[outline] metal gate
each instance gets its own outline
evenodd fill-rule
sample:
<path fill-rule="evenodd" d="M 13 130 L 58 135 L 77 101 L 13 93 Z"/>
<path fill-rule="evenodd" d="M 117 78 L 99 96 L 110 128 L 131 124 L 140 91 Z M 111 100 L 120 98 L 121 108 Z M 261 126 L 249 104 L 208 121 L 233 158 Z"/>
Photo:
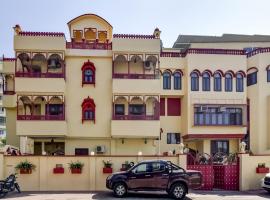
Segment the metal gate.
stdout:
<path fill-rule="evenodd" d="M 203 176 L 203 180 L 202 187 L 199 189 L 206 190 L 212 190 L 213 188 L 227 190 L 239 190 L 239 160 L 236 154 L 231 154 L 228 156 L 224 154 L 219 153 L 212 157 L 210 155 L 203 153 L 205 154 L 187 154 L 187 170 L 196 170 L 201 172 Z"/>

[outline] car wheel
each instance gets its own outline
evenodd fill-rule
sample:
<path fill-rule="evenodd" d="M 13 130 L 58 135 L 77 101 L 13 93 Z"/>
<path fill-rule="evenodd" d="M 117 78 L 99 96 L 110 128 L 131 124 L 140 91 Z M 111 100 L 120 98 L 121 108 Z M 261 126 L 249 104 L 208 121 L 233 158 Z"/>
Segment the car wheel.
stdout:
<path fill-rule="evenodd" d="M 175 199 L 184 199 L 186 195 L 187 190 L 185 185 L 181 183 L 178 183 L 174 184 L 171 188 L 170 192 L 170 196 L 171 196 Z"/>
<path fill-rule="evenodd" d="M 114 187 L 114 194 L 115 196 L 120 198 L 125 196 L 127 192 L 127 189 L 125 184 L 123 183 L 116 183 Z"/>

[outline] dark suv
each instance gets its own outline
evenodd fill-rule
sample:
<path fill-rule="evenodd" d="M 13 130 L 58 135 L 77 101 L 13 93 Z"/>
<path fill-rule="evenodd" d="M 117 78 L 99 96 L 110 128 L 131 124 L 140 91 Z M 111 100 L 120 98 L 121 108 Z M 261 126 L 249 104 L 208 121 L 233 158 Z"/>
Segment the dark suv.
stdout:
<path fill-rule="evenodd" d="M 130 169 L 124 172 L 119 172 L 111 174 L 106 180 L 106 187 L 114 191 L 115 196 L 122 197 L 126 195 L 128 191 L 165 191 L 172 197 L 176 199 L 183 199 L 188 191 L 189 188 L 195 189 L 201 187 L 202 181 L 202 174 L 198 171 L 186 171 L 180 167 L 174 164 L 169 161 L 159 160 L 154 160 L 150 161 L 143 161 L 134 166 Z"/>

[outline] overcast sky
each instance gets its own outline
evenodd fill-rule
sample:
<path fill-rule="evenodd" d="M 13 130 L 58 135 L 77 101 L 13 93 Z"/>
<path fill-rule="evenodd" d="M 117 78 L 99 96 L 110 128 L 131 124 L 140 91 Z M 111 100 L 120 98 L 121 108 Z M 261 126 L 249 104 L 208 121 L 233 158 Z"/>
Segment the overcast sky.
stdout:
<path fill-rule="evenodd" d="M 161 37 L 165 47 L 171 47 L 179 34 L 212 35 L 222 35 L 223 33 L 254 34 L 270 34 L 270 17 L 269 13 L 270 5 L 270 0 L 171 0 L 1 0 L 0 9 L 0 55 L 5 54 L 6 57 L 14 55 L 13 48 L 13 31 L 12 27 L 16 24 L 20 24 L 24 31 L 51 31 L 64 32 L 68 41 L 69 35 L 66 23 L 75 17 L 87 13 L 93 13 L 99 15 L 107 20 L 113 27 L 115 33 L 121 33 L 152 34 L 155 27 L 159 27 L 162 32 Z"/>

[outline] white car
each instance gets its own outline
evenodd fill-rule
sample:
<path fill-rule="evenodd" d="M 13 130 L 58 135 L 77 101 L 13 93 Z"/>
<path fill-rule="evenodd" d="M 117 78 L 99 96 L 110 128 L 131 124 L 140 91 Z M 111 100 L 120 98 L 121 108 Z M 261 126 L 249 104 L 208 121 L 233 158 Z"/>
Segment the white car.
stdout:
<path fill-rule="evenodd" d="M 262 188 L 270 193 L 270 173 L 266 174 L 264 178 L 261 180 L 261 184 Z"/>

